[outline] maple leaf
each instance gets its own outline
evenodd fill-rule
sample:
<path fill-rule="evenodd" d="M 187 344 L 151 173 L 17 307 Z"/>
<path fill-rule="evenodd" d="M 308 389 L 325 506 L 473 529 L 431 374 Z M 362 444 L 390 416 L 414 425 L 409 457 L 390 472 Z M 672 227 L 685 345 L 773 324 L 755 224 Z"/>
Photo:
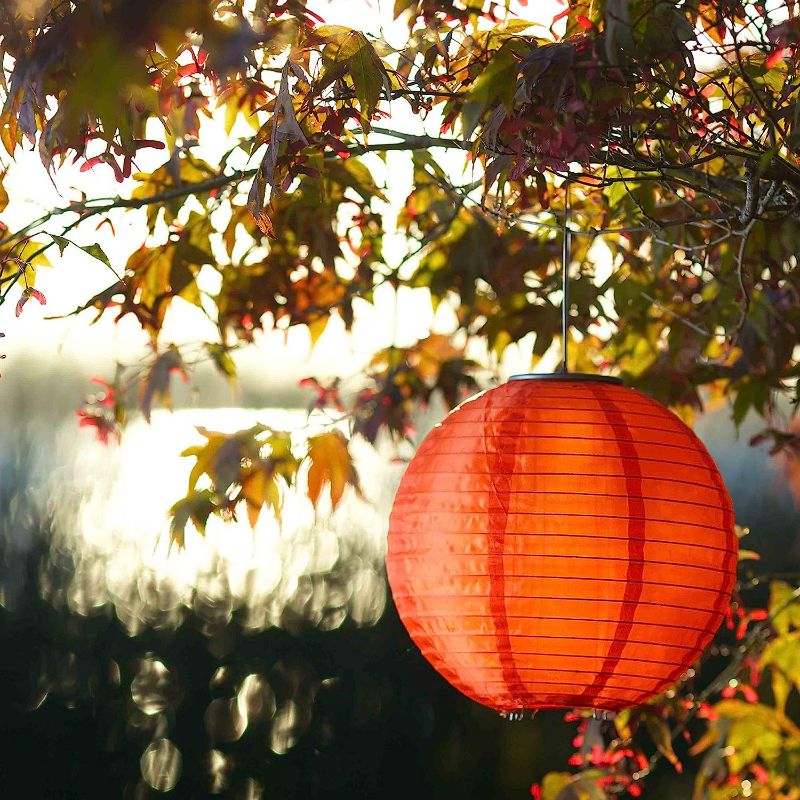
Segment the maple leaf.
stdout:
<path fill-rule="evenodd" d="M 371 43 L 362 32 L 337 25 L 326 25 L 316 29 L 310 38 L 310 42 L 325 42 L 326 46 L 321 53 L 327 66 L 319 80 L 317 90 L 321 91 L 347 74 L 351 80 L 354 94 L 359 106 L 362 126 L 365 132 L 369 131 L 371 119 L 375 113 L 382 91 L 386 91 L 387 97 L 391 96 L 391 85 L 387 71 Z"/>
<path fill-rule="evenodd" d="M 243 459 L 251 461 L 258 459 L 263 443 L 261 438 L 269 429 L 262 425 L 257 426 L 230 434 L 208 430 L 202 427 L 197 428 L 198 432 L 206 438 L 206 443 L 188 448 L 181 453 L 185 457 L 194 456 L 196 461 L 190 473 L 188 489 L 190 493 L 194 490 L 199 479 L 204 474 L 209 477 L 216 492 L 223 494 L 235 483 L 240 483 Z"/>
<path fill-rule="evenodd" d="M 292 447 L 291 435 L 288 431 L 271 430 L 264 444 L 270 449 L 265 461 L 276 475 L 280 477 L 289 485 L 294 481 L 299 468 L 300 462 L 294 454 Z"/>
<path fill-rule="evenodd" d="M 191 493 L 178 501 L 172 506 L 169 513 L 172 517 L 170 528 L 171 538 L 181 549 L 185 543 L 185 527 L 190 520 L 201 535 L 204 535 L 207 522 L 210 515 L 219 510 L 214 493 L 207 489 Z"/>
<path fill-rule="evenodd" d="M 177 347 L 172 345 L 157 357 L 141 385 L 140 398 L 141 408 L 147 422 L 150 422 L 153 402 L 158 401 L 167 408 L 171 408 L 171 398 L 170 387 L 172 374 L 176 372 L 182 376 L 184 382 L 188 381 L 188 375 L 183 360 Z"/>
<path fill-rule="evenodd" d="M 265 505 L 271 508 L 276 519 L 280 524 L 283 501 L 283 497 L 276 479 L 275 466 L 268 460 L 260 460 L 254 467 L 243 476 L 242 481 L 241 497 L 245 500 L 249 523 L 254 529 L 262 509 Z"/>
<path fill-rule="evenodd" d="M 360 495 L 361 491 L 358 476 L 353 465 L 346 438 L 341 431 L 333 430 L 309 438 L 307 457 L 310 463 L 308 474 L 307 494 L 313 505 L 317 506 L 323 490 L 327 484 L 330 488 L 330 496 L 332 508 L 336 508 L 341 500 L 345 489 L 349 485 Z"/>
<path fill-rule="evenodd" d="M 100 318 L 104 310 L 109 307 L 116 304 L 114 298 L 124 294 L 126 287 L 125 281 L 118 281 L 109 287 L 93 296 L 84 304 L 80 306 L 68 314 L 50 317 L 46 319 L 60 319 L 75 315 L 94 307 L 98 313 L 90 324 L 96 323 Z"/>
<path fill-rule="evenodd" d="M 84 407 L 75 412 L 79 419 L 79 426 L 94 429 L 97 439 L 103 444 L 108 445 L 113 441 L 119 443 L 121 436 L 121 431 L 125 421 L 125 409 L 121 397 L 122 393 L 119 386 L 122 371 L 118 368 L 118 374 L 113 384 L 97 377 L 91 378 L 91 382 L 98 386 L 101 391 L 88 395 Z"/>
<path fill-rule="evenodd" d="M 86 427 L 94 429 L 98 441 L 105 445 L 110 444 L 112 440 L 118 443 L 120 439 L 120 434 L 119 427 L 115 419 L 97 408 L 85 408 L 77 411 L 76 414 L 79 418 L 79 427 Z"/>
<path fill-rule="evenodd" d="M 463 349 L 458 349 L 453 345 L 450 337 L 440 334 L 431 334 L 427 337 L 419 341 L 409 352 L 408 361 L 415 369 L 423 380 L 428 381 L 436 380 L 444 363 L 458 358 L 463 355 Z"/>
<path fill-rule="evenodd" d="M 329 383 L 324 384 L 312 377 L 308 377 L 299 380 L 299 386 L 313 390 L 316 395 L 311 404 L 309 410 L 332 408 L 341 413 L 344 413 L 345 409 L 341 401 L 339 388 L 340 380 L 337 378 Z"/>
<path fill-rule="evenodd" d="M 192 507 L 192 499 L 198 495 L 197 483 L 204 474 L 211 482 L 210 491 L 214 506 L 209 513 L 232 513 L 241 501 L 245 502 L 249 522 L 254 528 L 264 506 L 269 507 L 276 519 L 280 521 L 285 489 L 294 482 L 300 463 L 292 452 L 290 432 L 272 430 L 262 425 L 256 425 L 251 428 L 228 434 L 198 427 L 198 432 L 205 437 L 206 443 L 185 449 L 181 456 L 196 458 L 189 476 L 185 506 L 174 505 L 173 514 Z M 183 518 L 177 525 L 185 525 Z"/>

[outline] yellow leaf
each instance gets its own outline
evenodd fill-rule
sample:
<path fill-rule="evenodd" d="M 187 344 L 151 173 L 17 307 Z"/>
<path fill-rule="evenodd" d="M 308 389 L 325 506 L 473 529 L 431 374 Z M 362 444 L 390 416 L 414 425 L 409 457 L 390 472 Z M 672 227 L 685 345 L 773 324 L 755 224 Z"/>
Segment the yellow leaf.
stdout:
<path fill-rule="evenodd" d="M 800 628 L 800 599 L 797 595 L 798 590 L 794 590 L 791 586 L 781 581 L 773 581 L 770 588 L 769 612 L 774 629 L 781 635 L 785 634 L 792 628 Z"/>
<path fill-rule="evenodd" d="M 187 449 L 181 454 L 184 456 L 196 456 L 196 461 L 192 468 L 189 478 L 189 493 L 194 489 L 199 478 L 205 473 L 211 475 L 214 460 L 220 447 L 224 441 L 225 437 L 221 434 L 215 434 L 210 437 L 208 444 Z"/>
<path fill-rule="evenodd" d="M 695 756 L 705 751 L 712 745 L 719 741 L 721 733 L 717 728 L 711 727 L 692 745 L 688 752 L 691 756 Z"/>
<path fill-rule="evenodd" d="M 253 471 L 243 479 L 241 496 L 246 502 L 248 518 L 251 527 L 255 528 L 263 506 L 267 505 L 271 508 L 276 520 L 280 523 L 283 500 L 279 487 L 275 479 L 275 473 L 269 461 L 261 461 Z"/>
<path fill-rule="evenodd" d="M 191 281 L 186 286 L 186 287 L 179 292 L 178 296 L 188 303 L 202 309 L 202 301 L 199 287 L 195 281 Z"/>
<path fill-rule="evenodd" d="M 620 737 L 624 740 L 631 739 L 632 733 L 630 726 L 631 718 L 631 709 L 622 709 L 616 716 L 614 720 L 615 727 Z"/>
<path fill-rule="evenodd" d="M 240 104 L 238 98 L 233 98 L 225 105 L 225 119 L 224 126 L 226 134 L 230 135 L 240 111 Z"/>
<path fill-rule="evenodd" d="M 283 431 L 272 431 L 265 443 L 271 449 L 268 461 L 272 470 L 285 480 L 287 484 L 292 484 L 299 466 L 299 462 L 292 450 L 291 433 Z"/>
<path fill-rule="evenodd" d="M 738 557 L 738 561 L 751 560 L 760 560 L 760 554 L 754 551 L 750 550 L 739 550 Z"/>
<path fill-rule="evenodd" d="M 791 684 L 785 675 L 777 669 L 772 670 L 772 679 L 771 684 L 776 708 L 781 712 L 785 712 L 785 708 L 788 697 L 791 690 Z"/>
<path fill-rule="evenodd" d="M 312 347 L 316 344 L 324 332 L 328 324 L 330 317 L 328 316 L 321 316 L 307 323 L 307 325 L 311 339 Z"/>
<path fill-rule="evenodd" d="M 0 176 L 0 213 L 8 206 L 9 201 L 9 197 L 7 192 L 5 188 L 2 184 L 2 180 L 3 180 L 5 176 L 5 171 Z"/>
<path fill-rule="evenodd" d="M 572 781 L 573 777 L 570 773 L 562 772 L 552 772 L 545 775 L 542 781 L 541 787 L 542 791 L 541 796 L 543 800 L 555 800 L 561 795 L 563 791 Z"/>
<path fill-rule="evenodd" d="M 786 700 L 792 684 L 800 691 L 800 630 L 780 636 L 769 643 L 762 654 L 761 666 L 773 666 L 773 678 L 772 682 L 776 708 L 781 711 L 785 708 Z"/>

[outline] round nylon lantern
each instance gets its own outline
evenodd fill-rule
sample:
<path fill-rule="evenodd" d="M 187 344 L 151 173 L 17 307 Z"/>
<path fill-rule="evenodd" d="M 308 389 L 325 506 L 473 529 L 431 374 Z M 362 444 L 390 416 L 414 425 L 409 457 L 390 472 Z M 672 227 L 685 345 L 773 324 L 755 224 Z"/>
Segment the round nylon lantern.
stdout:
<path fill-rule="evenodd" d="M 609 377 L 558 374 L 520 377 L 464 403 L 431 432 L 408 467 L 397 492 L 390 521 L 387 569 L 399 615 L 424 656 L 451 684 L 473 700 L 500 711 L 571 707 L 613 711 L 641 703 L 663 691 L 692 665 L 710 641 L 723 618 L 735 577 L 737 546 L 731 502 L 715 463 L 692 430 L 659 403 Z"/>

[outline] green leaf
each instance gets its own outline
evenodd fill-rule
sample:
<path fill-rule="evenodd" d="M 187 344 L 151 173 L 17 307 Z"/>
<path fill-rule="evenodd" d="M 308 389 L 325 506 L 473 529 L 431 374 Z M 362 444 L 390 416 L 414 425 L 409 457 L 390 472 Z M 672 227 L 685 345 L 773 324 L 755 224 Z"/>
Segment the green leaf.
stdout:
<path fill-rule="evenodd" d="M 378 103 L 386 74 L 381 62 L 371 45 L 362 34 L 359 34 L 363 40 L 362 45 L 350 59 L 350 71 L 353 81 L 355 93 L 360 105 L 362 114 L 362 121 L 371 118 Z"/>
<path fill-rule="evenodd" d="M 796 595 L 796 590 L 789 585 L 781 581 L 773 581 L 770 588 L 769 612 L 773 627 L 779 635 L 786 635 L 791 628 L 800 628 L 800 599 Z"/>
<path fill-rule="evenodd" d="M 645 713 L 644 718 L 645 724 L 650 735 L 659 752 L 666 757 L 676 770 L 680 772 L 682 768 L 673 748 L 671 730 L 665 721 L 659 716 L 653 713 Z"/>
<path fill-rule="evenodd" d="M 737 773 L 760 757 L 769 765 L 777 759 L 782 749 L 782 737 L 778 731 L 763 728 L 760 719 L 754 718 L 739 720 L 732 725 L 727 738 L 727 746 L 733 749 L 728 759 L 732 773 Z"/>
<path fill-rule="evenodd" d="M 67 246 L 71 244 L 106 265 L 117 278 L 120 278 L 111 263 L 107 255 L 99 244 L 95 243 L 87 245 L 80 245 L 61 236 L 53 234 L 49 234 L 58 247 L 62 256 Z"/>
<path fill-rule="evenodd" d="M 205 345 L 208 353 L 217 369 L 230 380 L 235 380 L 237 374 L 236 365 L 230 353 L 230 348 L 220 343 L 214 343 L 210 342 Z"/>
<path fill-rule="evenodd" d="M 760 414 L 769 400 L 769 385 L 763 380 L 752 376 L 738 383 L 736 396 L 733 406 L 733 419 L 737 428 L 741 425 L 748 413 L 752 409 Z"/>
<path fill-rule="evenodd" d="M 478 77 L 469 93 L 461 112 L 462 124 L 465 138 L 469 138 L 474 131 L 484 111 L 500 102 L 507 107 L 511 105 L 517 85 L 518 60 L 516 55 L 521 45 L 521 40 L 512 39 L 507 41 L 494 53 L 488 65 Z"/>
<path fill-rule="evenodd" d="M 629 7 L 629 0 L 607 0 L 605 6 L 604 13 L 605 53 L 607 61 L 611 64 L 616 64 L 620 62 L 620 56 L 624 53 L 631 50 L 634 44 Z"/>
<path fill-rule="evenodd" d="M 205 528 L 209 516 L 218 510 L 215 500 L 215 494 L 210 490 L 206 489 L 198 492 L 191 492 L 172 506 L 169 513 L 172 517 L 170 528 L 171 538 L 181 549 L 185 542 L 185 527 L 190 520 L 201 535 L 205 535 Z"/>
<path fill-rule="evenodd" d="M 778 670 L 800 689 L 800 630 L 791 634 L 775 639 L 766 647 L 762 656 L 762 665 L 773 665 Z"/>
<path fill-rule="evenodd" d="M 784 673 L 777 669 L 773 669 L 771 682 L 774 700 L 776 708 L 783 712 L 785 708 L 788 697 L 792 687 L 790 682 Z"/>
<path fill-rule="evenodd" d="M 758 703 L 749 703 L 738 700 L 723 700 L 715 705 L 714 709 L 721 719 L 731 720 L 726 742 L 730 750 L 727 756 L 729 766 L 732 772 L 737 773 L 758 759 L 762 761 L 769 768 L 785 755 L 787 751 L 796 747 L 796 743 L 800 738 L 800 731 L 794 723 L 778 709 Z"/>
<path fill-rule="evenodd" d="M 71 242 L 65 238 L 54 234 L 49 234 L 58 247 L 62 257 L 66 248 Z"/>
<path fill-rule="evenodd" d="M 571 784 L 573 777 L 570 773 L 562 772 L 550 772 L 545 775 L 541 784 L 541 796 L 542 800 L 557 800 L 559 796 L 565 788 Z"/>

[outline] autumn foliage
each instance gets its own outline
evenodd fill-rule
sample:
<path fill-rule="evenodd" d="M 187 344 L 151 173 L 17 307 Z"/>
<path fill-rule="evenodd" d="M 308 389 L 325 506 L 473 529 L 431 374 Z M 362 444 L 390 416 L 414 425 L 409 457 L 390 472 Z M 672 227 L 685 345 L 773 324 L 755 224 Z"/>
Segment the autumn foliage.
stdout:
<path fill-rule="evenodd" d="M 371 303 L 377 288 L 410 289 L 453 311 L 453 327 L 373 354 L 352 393 L 321 377 L 306 380 L 313 411 L 327 422 L 305 439 L 261 425 L 231 434 L 199 429 L 200 443 L 184 451 L 192 468 L 186 495 L 172 507 L 172 536 L 181 546 L 187 524 L 202 532 L 209 515 L 245 515 L 254 526 L 263 512 L 279 517 L 286 492 L 298 486 L 319 509 L 332 509 L 360 485 L 348 444 L 353 437 L 398 445 L 412 438 L 415 412 L 436 395 L 450 408 L 496 375 L 506 348 L 521 341 L 532 347 L 533 366 L 560 341 L 561 249 L 565 226 L 572 230 L 570 368 L 612 372 L 688 417 L 711 404 L 728 403 L 738 425 L 750 411 L 765 418 L 763 438 L 793 456 L 797 442 L 777 411 L 796 396 L 800 339 L 798 57 L 799 19 L 795 2 L 569 0 L 554 20 L 532 22 L 536 3 L 396 0 L 393 14 L 408 33 L 400 46 L 372 32 L 324 23 L 324 5 L 297 0 L 135 0 L 3 3 L 0 140 L 9 158 L 34 147 L 54 181 L 66 161 L 113 174 L 122 187 L 117 198 L 80 197 L 20 227 L 0 231 L 0 302 L 27 316 L 35 305 L 57 305 L 39 271 L 53 251 L 78 246 L 108 272 L 108 287 L 66 314 L 136 319 L 151 343 L 140 363 L 99 381 L 78 416 L 106 444 L 118 439 L 129 416 L 169 405 L 174 380 L 190 381 L 199 361 L 214 363 L 224 380 L 236 381 L 236 354 L 266 330 L 305 325 L 315 343 L 335 316 L 350 330 L 360 302 Z M 731 663 L 720 679 L 690 675 L 656 702 L 605 721 L 579 717 L 573 773 L 553 772 L 531 790 L 543 800 L 636 795 L 661 758 L 680 768 L 673 743 L 687 736 L 690 755 L 699 759 L 695 798 L 799 798 L 800 738 L 796 725 L 800 667 L 800 622 L 792 586 L 774 583 L 768 612 L 734 602 L 730 629 L 703 661 Z M 75 228 L 108 224 L 119 209 L 144 212 L 147 230 L 124 263 L 113 263 L 99 245 L 79 245 L 70 237 Z M 179 304 L 193 305 L 211 320 L 217 335 L 188 352 L 165 339 L 162 330 Z M 400 209 L 393 208 L 380 160 L 392 151 L 407 151 L 411 188 Z M 214 162 L 198 154 L 205 119 L 223 119 L 230 146 Z M 160 167 L 145 173 L 136 166 L 142 152 L 164 154 Z M 201 287 L 200 271 L 215 275 L 215 290 Z M 449 150 L 460 154 L 465 170 L 452 170 Z M 403 245 L 389 257 L 387 230 Z M 392 123 L 407 116 L 419 124 L 412 130 Z M 0 213 L 10 200 L 2 189 Z"/>

